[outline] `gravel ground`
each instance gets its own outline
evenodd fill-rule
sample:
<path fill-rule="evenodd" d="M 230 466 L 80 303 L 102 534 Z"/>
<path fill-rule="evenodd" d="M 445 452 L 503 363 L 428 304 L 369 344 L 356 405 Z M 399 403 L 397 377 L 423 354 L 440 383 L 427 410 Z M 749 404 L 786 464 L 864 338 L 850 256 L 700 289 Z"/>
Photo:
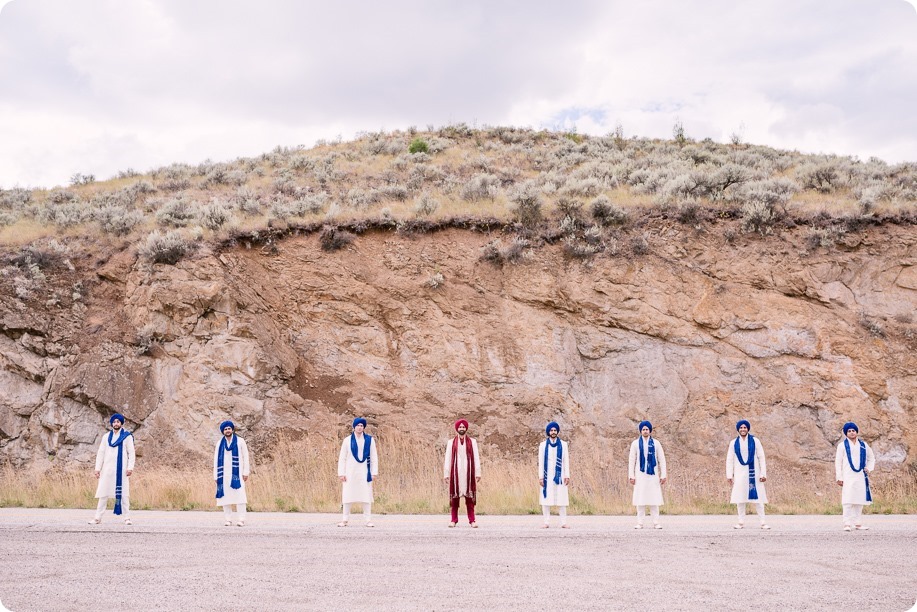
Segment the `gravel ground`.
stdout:
<path fill-rule="evenodd" d="M 572 530 L 540 529 L 540 516 L 481 516 L 479 529 L 446 529 L 446 516 L 376 516 L 374 530 L 362 526 L 360 517 L 347 528 L 336 528 L 337 515 L 250 513 L 247 527 L 222 527 L 222 514 L 202 512 L 134 512 L 134 526 L 125 526 L 108 512 L 102 526 L 87 525 L 91 510 L 0 509 L 0 603 L 13 612 L 57 610 L 468 610 L 732 610 L 749 607 L 758 610 L 910 610 L 917 595 L 917 516 L 866 516 L 871 531 L 844 533 L 838 516 L 769 516 L 772 531 L 761 532 L 752 516 L 745 531 L 732 530 L 733 516 L 663 516 L 664 530 L 634 530 L 631 517 L 571 517 Z"/>

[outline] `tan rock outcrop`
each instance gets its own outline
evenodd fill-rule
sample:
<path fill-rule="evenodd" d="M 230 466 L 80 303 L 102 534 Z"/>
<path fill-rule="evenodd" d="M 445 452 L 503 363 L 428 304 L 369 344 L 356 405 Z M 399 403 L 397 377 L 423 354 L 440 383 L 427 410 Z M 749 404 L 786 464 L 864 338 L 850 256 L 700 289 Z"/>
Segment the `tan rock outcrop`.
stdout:
<path fill-rule="evenodd" d="M 343 251 L 323 253 L 313 235 L 285 239 L 275 255 L 243 247 L 218 254 L 203 252 L 174 266 L 141 264 L 123 252 L 86 277 L 85 301 L 45 311 L 5 295 L 0 306 L 0 456 L 19 464 L 91 461 L 109 413 L 125 413 L 142 461 L 180 464 L 209 456 L 220 420 L 235 419 L 258 453 L 277 431 L 337 437 L 354 415 L 365 415 L 383 431 L 429 439 L 445 437 L 455 416 L 468 417 L 487 451 L 514 456 L 532 452 L 547 420 L 558 419 L 572 440 L 607 443 L 621 455 L 643 417 L 652 420 L 671 460 L 718 465 L 737 418 L 748 418 L 768 444 L 769 455 L 805 469 L 828 469 L 843 422 L 854 419 L 886 468 L 917 465 L 917 322 L 917 237 L 911 227 L 871 227 L 845 248 L 807 252 L 801 229 L 762 239 L 742 235 L 732 243 L 714 235 L 661 224 L 650 232 L 650 254 L 636 258 L 599 256 L 587 263 L 564 260 L 560 247 L 542 246 L 520 264 L 497 267 L 479 260 L 482 246 L 493 237 L 457 230 L 411 237 L 379 233 L 364 235 Z M 141 329 L 156 341 L 143 355 L 136 345 Z M 446 281 L 434 289 L 426 282 L 438 271 Z"/>

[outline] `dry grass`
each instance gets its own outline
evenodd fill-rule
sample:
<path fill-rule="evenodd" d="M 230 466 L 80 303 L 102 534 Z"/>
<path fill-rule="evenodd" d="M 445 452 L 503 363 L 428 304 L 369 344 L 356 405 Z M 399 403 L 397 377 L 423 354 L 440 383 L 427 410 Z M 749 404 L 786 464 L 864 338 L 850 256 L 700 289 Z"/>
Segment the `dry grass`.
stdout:
<path fill-rule="evenodd" d="M 250 507 L 253 511 L 334 512 L 340 508 L 340 484 L 336 475 L 340 442 L 311 438 L 299 441 L 279 440 L 273 447 L 275 460 L 255 465 L 248 484 Z M 441 479 L 443 452 L 438 446 L 419 446 L 398 437 L 387 440 L 380 437 L 380 477 L 375 485 L 374 512 L 406 514 L 445 514 L 448 510 L 446 488 Z M 185 469 L 144 467 L 142 460 L 131 479 L 132 507 L 136 509 L 197 510 L 215 509 L 211 466 L 204 461 Z M 43 473 L 19 471 L 7 465 L 0 470 L 0 506 L 93 508 L 96 482 L 90 470 L 53 470 Z M 576 453 L 571 488 L 571 515 L 631 515 L 631 490 L 623 465 L 610 465 L 607 457 L 597 449 L 581 449 Z M 481 514 L 539 514 L 534 461 L 484 457 L 478 509 Z M 824 474 L 802 475 L 795 469 L 771 464 L 768 484 L 769 514 L 839 514 L 840 493 L 827 469 Z M 679 470 L 670 460 L 670 480 L 665 486 L 666 514 L 732 514 L 735 507 L 727 503 L 730 489 L 718 460 L 715 467 Z M 869 509 L 869 513 L 904 514 L 917 512 L 917 479 L 913 473 L 902 471 L 893 474 L 880 471 L 871 479 L 875 502 Z"/>
<path fill-rule="evenodd" d="M 60 233 L 55 227 L 42 225 L 35 219 L 25 218 L 27 219 L 21 219 L 14 224 L 4 227 L 0 227 L 0 246 L 17 247 L 27 245 L 42 239 L 59 235 Z"/>
<path fill-rule="evenodd" d="M 471 130 L 464 126 L 447 126 L 438 130 L 408 134 L 403 132 L 368 134 L 350 142 L 321 143 L 310 149 L 278 149 L 254 158 L 196 165 L 176 165 L 142 174 L 56 189 L 33 189 L 25 205 L 11 192 L 0 191 L 0 214 L 8 210 L 18 222 L 0 229 L 0 244 L 16 247 L 44 238 L 72 235 L 100 238 L 103 231 L 95 220 L 101 206 L 110 196 L 127 212 L 141 212 L 146 220 L 132 229 L 128 237 L 139 243 L 155 226 L 156 211 L 166 201 L 179 196 L 197 208 L 216 199 L 229 204 L 240 186 L 254 193 L 264 206 L 261 215 L 248 216 L 235 206 L 226 227 L 249 231 L 278 225 L 270 211 L 272 203 L 296 198 L 277 186 L 284 183 L 301 193 L 324 193 L 329 201 L 323 213 L 293 220 L 341 222 L 377 218 L 386 210 L 397 221 L 415 218 L 413 202 L 423 193 L 440 203 L 434 219 L 451 216 L 496 218 L 507 221 L 513 216 L 508 195 L 524 181 L 534 181 L 542 191 L 544 212 L 550 216 L 565 188 L 583 180 L 598 181 L 598 193 L 575 197 L 585 205 L 597 195 L 605 195 L 612 203 L 626 209 L 657 211 L 678 203 L 665 186 L 672 180 L 698 174 L 712 178 L 724 166 L 741 165 L 755 181 L 778 177 L 797 187 L 785 206 L 792 216 L 807 217 L 823 212 L 832 217 L 858 215 L 860 192 L 882 188 L 871 207 L 876 215 L 900 215 L 912 219 L 917 213 L 917 164 L 890 166 L 874 160 L 864 162 L 848 157 L 806 155 L 763 147 L 688 141 L 686 147 L 675 147 L 671 141 L 576 136 L 558 132 L 488 128 Z M 497 178 L 500 185 L 494 198 L 468 202 L 459 195 L 470 178 L 485 173 Z M 801 177 L 810 167 L 828 164 L 837 170 L 838 184 L 827 193 L 804 188 Z M 408 191 L 406 201 L 383 199 L 364 205 L 352 206 L 347 195 L 353 190 L 384 190 L 396 185 Z M 81 206 L 88 215 L 66 229 L 38 221 L 54 217 L 49 211 Z M 726 201 L 713 197 L 711 192 L 699 192 L 698 204 L 715 209 L 740 207 L 746 195 L 737 187 Z M 442 149 L 419 158 L 408 155 L 408 143 L 415 137 L 439 142 Z M 123 196 L 141 181 L 153 189 L 126 201 Z M 234 180 L 211 181 L 211 174 L 216 170 L 235 175 Z M 431 173 L 417 183 L 413 173 L 423 168 Z M 657 176 L 648 182 L 631 179 L 640 173 Z M 220 239 L 227 233 L 222 230 L 214 235 L 204 231 L 204 239 Z M 76 197 L 75 202 L 61 202 L 62 190 Z M 383 152 L 375 152 L 371 143 L 384 143 Z"/>

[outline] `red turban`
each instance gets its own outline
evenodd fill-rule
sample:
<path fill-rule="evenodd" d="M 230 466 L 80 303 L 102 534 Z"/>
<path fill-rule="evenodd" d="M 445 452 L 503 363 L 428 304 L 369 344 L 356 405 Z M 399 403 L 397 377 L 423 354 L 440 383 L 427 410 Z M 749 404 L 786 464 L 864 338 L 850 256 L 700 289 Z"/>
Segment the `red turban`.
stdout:
<path fill-rule="evenodd" d="M 468 429 L 469 425 L 468 421 L 464 419 L 460 419 L 456 421 L 454 426 L 456 430 L 457 431 L 460 425 L 464 424 L 466 430 Z"/>

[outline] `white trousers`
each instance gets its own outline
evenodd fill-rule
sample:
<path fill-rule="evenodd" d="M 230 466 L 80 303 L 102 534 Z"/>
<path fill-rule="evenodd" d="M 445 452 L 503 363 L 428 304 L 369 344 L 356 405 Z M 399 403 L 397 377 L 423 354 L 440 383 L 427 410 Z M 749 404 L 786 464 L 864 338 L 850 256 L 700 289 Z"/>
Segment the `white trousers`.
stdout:
<path fill-rule="evenodd" d="M 363 513 L 364 518 L 367 523 L 371 522 L 371 503 L 362 503 Z M 350 514 L 353 503 L 343 503 L 343 521 L 349 521 Z"/>
<path fill-rule="evenodd" d="M 642 525 L 645 515 L 645 510 L 647 507 L 650 508 L 651 516 L 654 524 L 658 524 L 659 510 L 659 505 L 652 505 L 654 506 L 636 506 L 637 512 L 638 524 Z"/>
<path fill-rule="evenodd" d="M 106 510 L 109 497 L 100 497 L 99 500 L 95 516 L 95 520 L 100 520 Z M 129 496 L 125 495 L 122 495 L 122 514 L 120 518 L 126 519 L 130 518 L 130 513 Z"/>
<path fill-rule="evenodd" d="M 760 520 L 761 524 L 765 524 L 765 504 L 762 502 L 748 502 L 753 503 L 757 506 L 757 514 Z M 746 512 L 746 503 L 737 503 L 737 510 L 740 524 L 744 523 Z"/>
<path fill-rule="evenodd" d="M 246 504 L 236 504 L 235 506 L 238 517 L 238 522 L 244 521 L 246 517 Z M 232 514 L 232 504 L 228 504 L 223 506 L 224 516 L 227 521 L 232 521 Z"/>
<path fill-rule="evenodd" d="M 566 518 L 567 514 L 567 506 L 557 506 L 559 515 L 561 520 L 561 525 L 567 525 L 567 520 Z M 551 506 L 546 505 L 542 505 L 543 512 L 544 518 L 544 524 L 547 525 L 551 514 Z"/>
<path fill-rule="evenodd" d="M 861 525 L 861 519 L 864 505 L 856 504 L 843 504 L 843 521 L 845 526 L 856 525 Z"/>

